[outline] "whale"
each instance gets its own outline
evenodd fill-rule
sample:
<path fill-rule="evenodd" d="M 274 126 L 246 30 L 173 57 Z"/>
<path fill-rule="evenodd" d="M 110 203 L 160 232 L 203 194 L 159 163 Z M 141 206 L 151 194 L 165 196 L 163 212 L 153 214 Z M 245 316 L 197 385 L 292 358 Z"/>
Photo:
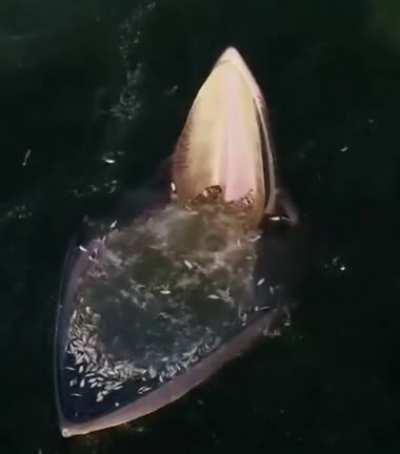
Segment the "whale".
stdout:
<path fill-rule="evenodd" d="M 166 165 L 168 170 L 162 184 L 140 188 L 130 199 L 134 214 L 131 218 L 100 223 L 90 238 L 84 241 L 72 241 L 63 267 L 56 321 L 54 351 L 55 398 L 61 434 L 65 437 L 87 434 L 134 421 L 158 410 L 175 401 L 211 377 L 227 363 L 275 332 L 287 318 L 290 297 L 286 284 L 287 267 L 291 262 L 288 234 L 299 226 L 299 217 L 295 206 L 281 184 L 265 98 L 253 75 L 237 49 L 229 47 L 220 56 L 198 92 L 188 113 L 186 121 Z"/>

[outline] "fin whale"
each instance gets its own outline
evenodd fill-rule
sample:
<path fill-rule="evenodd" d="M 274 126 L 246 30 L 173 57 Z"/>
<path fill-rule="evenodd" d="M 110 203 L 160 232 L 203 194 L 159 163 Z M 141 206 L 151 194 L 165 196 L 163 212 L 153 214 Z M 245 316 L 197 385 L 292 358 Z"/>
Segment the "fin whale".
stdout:
<path fill-rule="evenodd" d="M 269 259 L 268 226 L 282 222 L 290 227 L 297 224 L 298 216 L 280 184 L 263 94 L 237 49 L 228 48 L 220 57 L 196 96 L 170 161 L 169 202 L 137 217 L 127 226 L 112 225 L 84 245 L 73 244 L 65 261 L 55 332 L 55 374 L 56 400 L 61 434 L 66 437 L 89 433 L 126 423 L 153 412 L 176 400 L 207 379 L 227 362 L 241 353 L 279 324 L 284 316 L 280 283 L 269 278 L 268 267 L 273 267 L 274 257 Z"/>

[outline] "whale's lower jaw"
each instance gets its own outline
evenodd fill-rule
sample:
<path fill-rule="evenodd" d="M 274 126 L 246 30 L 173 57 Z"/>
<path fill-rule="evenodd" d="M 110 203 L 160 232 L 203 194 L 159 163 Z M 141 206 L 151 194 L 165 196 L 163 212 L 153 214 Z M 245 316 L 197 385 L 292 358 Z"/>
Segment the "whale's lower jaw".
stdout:
<path fill-rule="evenodd" d="M 79 435 L 83 435 L 121 425 L 136 420 L 152 413 L 179 399 L 193 389 L 199 386 L 219 370 L 227 363 L 233 360 L 261 339 L 273 332 L 274 328 L 284 316 L 283 310 L 277 309 L 267 313 L 261 318 L 243 330 L 240 334 L 183 374 L 170 381 L 151 393 L 112 413 L 86 422 L 76 423 L 60 418 L 60 428 L 62 436 L 66 438 Z"/>
<path fill-rule="evenodd" d="M 243 201 L 248 204 L 248 223 L 255 227 L 262 219 L 265 207 L 271 208 L 275 204 L 276 178 L 275 160 L 267 127 L 266 111 L 263 97 L 259 88 L 242 58 L 235 49 L 230 48 L 220 57 L 209 76 L 199 91 L 190 111 L 184 128 L 177 143 L 173 156 L 172 177 L 178 198 L 183 203 L 196 199 L 210 187 L 219 187 L 224 201 L 229 204 L 239 204 Z"/>

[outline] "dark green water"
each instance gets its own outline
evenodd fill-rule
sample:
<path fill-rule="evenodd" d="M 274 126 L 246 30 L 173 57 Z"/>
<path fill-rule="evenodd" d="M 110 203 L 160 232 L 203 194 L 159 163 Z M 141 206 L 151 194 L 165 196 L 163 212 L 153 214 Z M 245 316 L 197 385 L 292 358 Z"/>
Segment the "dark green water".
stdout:
<path fill-rule="evenodd" d="M 48 2 L 41 0 L 2 0 L 0 7 L 0 306 L 0 382 L 1 388 L 0 453 L 116 453 L 173 451 L 178 453 L 263 452 L 288 453 L 339 452 L 400 453 L 399 322 L 399 217 L 397 209 L 399 195 L 400 7 L 395 0 L 346 1 L 304 0 L 223 1 L 171 0 L 147 2 L 93 0 Z M 283 174 L 312 232 L 310 273 L 302 288 L 301 303 L 290 328 L 232 365 L 200 389 L 145 422 L 87 437 L 65 440 L 59 435 L 53 397 L 52 362 L 52 337 L 61 266 L 68 242 L 84 217 L 104 214 L 130 189 L 152 173 L 162 159 L 170 153 L 195 94 L 218 55 L 228 45 L 237 45 L 264 90 L 271 110 L 273 129 Z M 103 157 L 116 159 L 114 164 L 104 163 Z M 22 165 L 28 149 L 32 153 Z"/>

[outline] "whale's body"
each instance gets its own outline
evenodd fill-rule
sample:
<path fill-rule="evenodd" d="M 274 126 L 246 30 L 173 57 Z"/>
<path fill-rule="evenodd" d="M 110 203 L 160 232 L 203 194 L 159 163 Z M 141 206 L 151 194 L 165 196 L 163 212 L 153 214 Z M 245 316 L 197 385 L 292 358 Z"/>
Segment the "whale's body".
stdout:
<path fill-rule="evenodd" d="M 222 54 L 195 99 L 171 160 L 170 203 L 134 220 L 123 228 L 112 229 L 85 245 L 71 248 L 65 269 L 56 331 L 56 372 L 57 404 L 62 434 L 68 436 L 82 434 L 122 424 L 150 413 L 175 400 L 205 380 L 225 363 L 247 348 L 283 316 L 278 284 L 264 270 L 272 266 L 273 253 L 259 228 L 262 222 L 283 219 L 296 222 L 294 210 L 282 208 L 275 158 L 269 134 L 264 97 L 238 51 L 230 47 Z"/>

